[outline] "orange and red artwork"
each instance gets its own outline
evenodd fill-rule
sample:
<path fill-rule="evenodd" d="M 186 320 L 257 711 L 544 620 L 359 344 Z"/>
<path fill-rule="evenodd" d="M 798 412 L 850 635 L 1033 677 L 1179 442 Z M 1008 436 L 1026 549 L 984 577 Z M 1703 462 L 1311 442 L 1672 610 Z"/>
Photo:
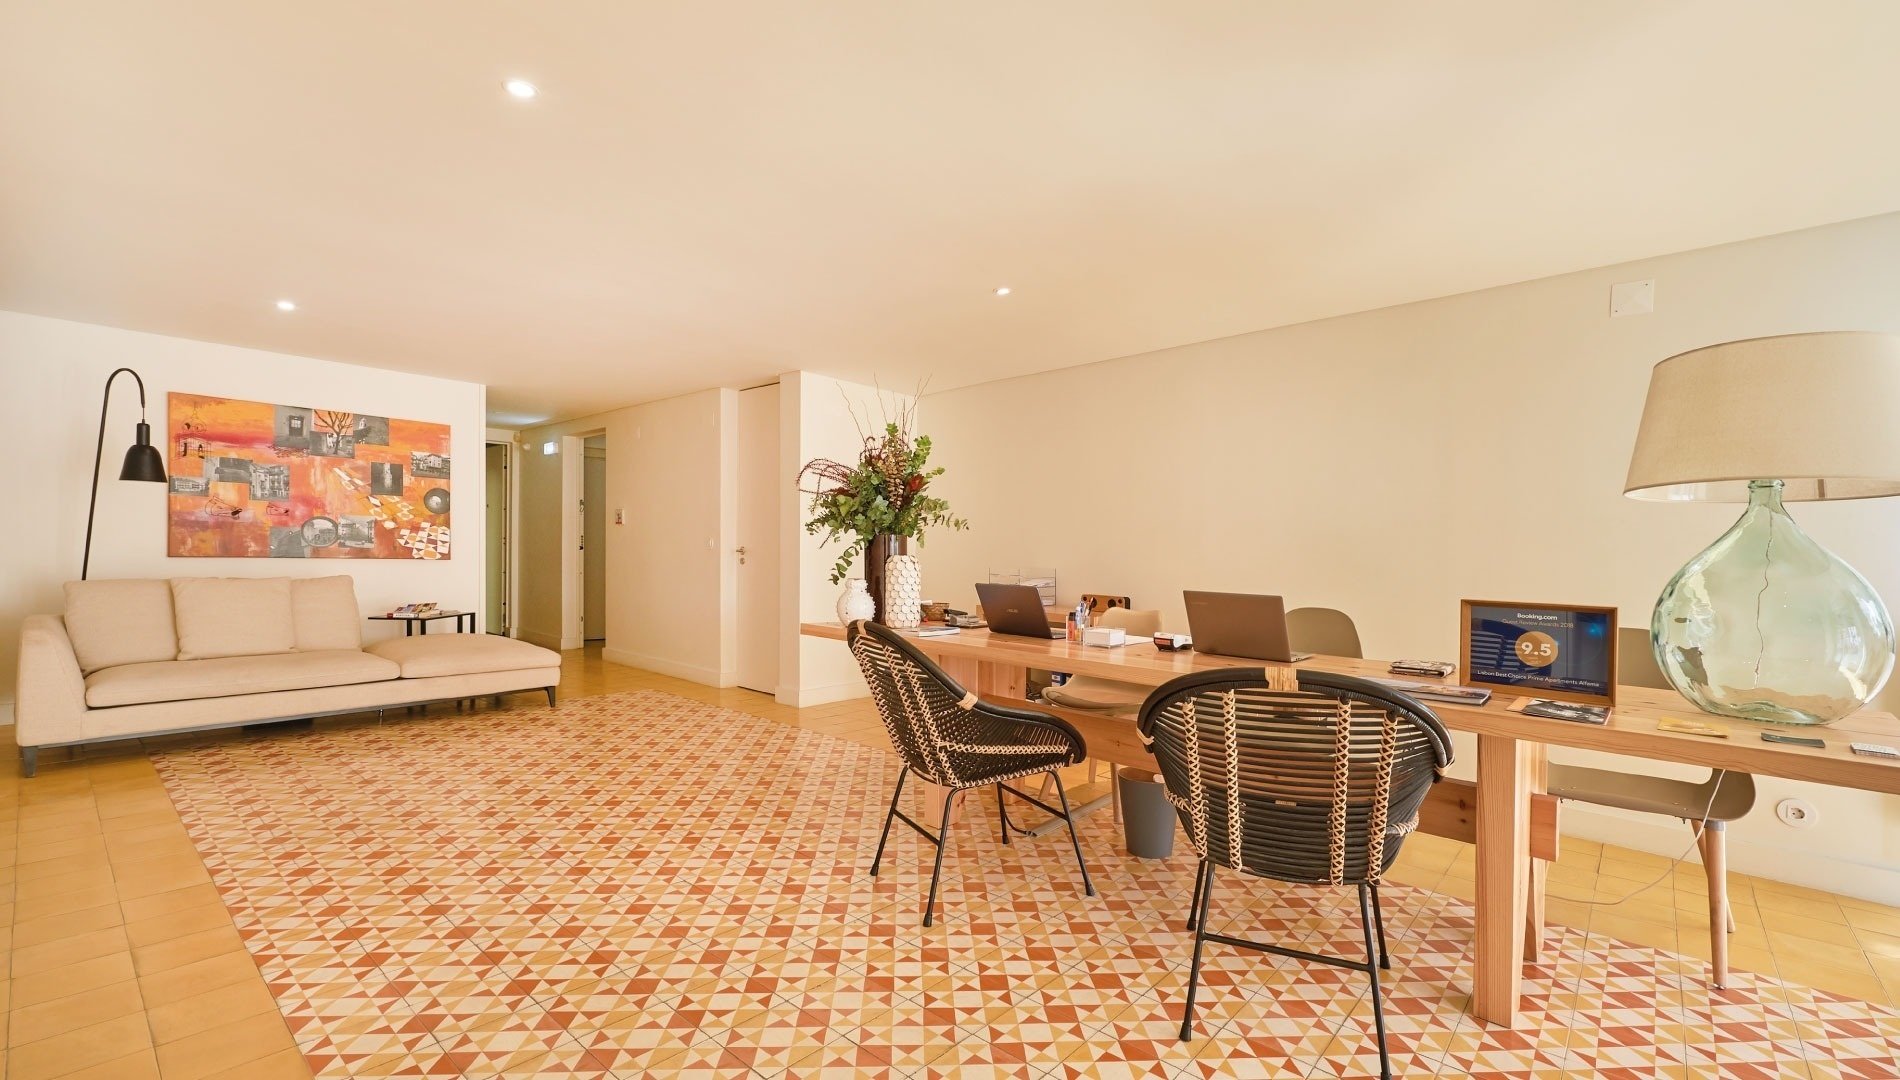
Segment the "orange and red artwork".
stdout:
<path fill-rule="evenodd" d="M 366 558 L 448 559 L 450 554 L 450 429 L 447 425 L 348 412 L 174 393 L 169 395 L 169 555 L 176 557 Z"/>

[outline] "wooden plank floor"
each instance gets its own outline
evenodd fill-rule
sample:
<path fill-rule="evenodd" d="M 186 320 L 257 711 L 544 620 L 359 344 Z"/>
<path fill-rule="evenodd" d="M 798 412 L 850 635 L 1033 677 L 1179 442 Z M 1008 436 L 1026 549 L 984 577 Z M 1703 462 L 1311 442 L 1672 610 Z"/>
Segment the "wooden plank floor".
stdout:
<path fill-rule="evenodd" d="M 0 1004 L 6 1027 L 0 1072 L 13 1080 L 64 1077 L 270 1080 L 309 1075 L 147 756 L 148 740 L 90 748 L 69 760 L 47 753 L 39 777 L 23 782 L 11 768 L 0 774 L 0 953 L 7 959 Z M 1900 1004 L 1900 909 L 1741 875 L 1731 875 L 1739 930 L 1731 940 L 1734 965 L 1871 1002 Z M 1551 878 L 1550 921 L 1694 956 L 1708 953 L 1706 894 L 1700 867 L 1588 841 L 1567 840 Z M 885 746 L 884 730 L 867 700 L 794 710 L 752 691 L 715 689 L 603 661 L 595 646 L 564 656 L 564 698 L 656 689 L 870 745 Z M 1472 848 L 1423 835 L 1409 839 L 1393 878 L 1469 899 L 1474 895 Z M 1661 876 L 1661 883 L 1613 907 L 1587 903 L 1622 898 Z"/>

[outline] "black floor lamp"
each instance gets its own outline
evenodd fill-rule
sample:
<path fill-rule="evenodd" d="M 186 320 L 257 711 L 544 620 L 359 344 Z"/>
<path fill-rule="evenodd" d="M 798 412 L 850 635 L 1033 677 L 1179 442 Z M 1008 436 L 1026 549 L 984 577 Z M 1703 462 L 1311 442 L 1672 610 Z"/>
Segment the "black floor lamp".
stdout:
<path fill-rule="evenodd" d="M 151 441 L 151 428 L 145 417 L 145 395 L 142 379 L 134 370 L 121 367 L 112 372 L 106 383 L 97 442 L 82 566 L 81 580 L 87 579 L 105 427 L 112 383 L 120 373 L 130 374 L 138 385 L 142 417 L 136 427 L 136 442 L 127 449 L 119 476 L 120 480 L 165 483 L 167 479 L 162 457 Z"/>

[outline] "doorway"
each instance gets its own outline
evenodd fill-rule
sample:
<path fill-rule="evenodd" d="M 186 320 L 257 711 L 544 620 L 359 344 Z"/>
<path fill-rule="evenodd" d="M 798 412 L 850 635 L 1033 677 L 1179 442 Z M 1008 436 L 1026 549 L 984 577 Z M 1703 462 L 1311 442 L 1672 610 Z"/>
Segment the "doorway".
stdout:
<path fill-rule="evenodd" d="M 607 636 L 607 583 L 606 560 L 607 536 L 607 496 L 606 491 L 607 445 L 605 433 L 586 437 L 584 444 L 582 511 L 582 637 L 585 642 L 604 641 Z"/>
<path fill-rule="evenodd" d="M 510 444 L 490 441 L 485 446 L 485 556 L 484 561 L 485 629 L 487 633 L 506 636 L 510 633 L 509 589 L 510 525 Z"/>
<path fill-rule="evenodd" d="M 779 664 L 780 606 L 778 523 L 781 487 L 792 479 L 780 469 L 779 422 L 779 387 L 775 384 L 742 391 L 738 396 L 738 475 L 736 604 L 737 632 L 736 680 L 741 687 L 769 694 L 776 694 Z"/>

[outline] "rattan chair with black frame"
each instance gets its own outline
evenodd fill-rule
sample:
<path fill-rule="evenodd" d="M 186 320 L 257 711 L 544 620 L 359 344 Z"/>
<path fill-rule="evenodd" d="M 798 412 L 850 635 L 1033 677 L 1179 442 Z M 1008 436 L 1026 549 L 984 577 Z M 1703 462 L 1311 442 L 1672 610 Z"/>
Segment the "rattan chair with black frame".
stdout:
<path fill-rule="evenodd" d="M 1157 758 L 1169 798 L 1200 860 L 1187 925 L 1195 936 L 1180 1037 L 1191 1038 L 1203 946 L 1212 942 L 1355 970 L 1369 977 L 1382 1077 L 1391 1077 L 1378 972 L 1391 968 L 1379 895 L 1379 881 L 1416 825 L 1419 808 L 1452 759 L 1451 739 L 1433 711 L 1416 701 L 1362 678 L 1283 668 L 1226 668 L 1183 676 L 1159 687 L 1144 701 L 1138 725 L 1142 739 Z M 1365 948 L 1364 961 L 1310 952 L 1211 932 L 1207 927 L 1216 867 L 1293 884 L 1356 886 Z"/>
<path fill-rule="evenodd" d="M 1047 713 L 985 701 L 959 684 L 897 632 L 878 624 L 859 620 L 848 625 L 846 639 L 861 668 L 893 746 L 903 763 L 870 872 L 877 876 L 893 820 L 901 820 L 937 848 L 922 925 L 931 927 L 952 814 L 961 792 L 994 786 L 1002 843 L 1030 832 L 1011 821 L 1004 796 L 1006 792 L 1066 822 L 1086 895 L 1094 895 L 1059 769 L 1084 762 L 1088 755 L 1084 738 L 1067 722 Z M 898 808 L 905 782 L 913 774 L 947 790 L 936 835 Z M 1061 807 L 1054 807 L 1009 785 L 1010 780 L 1044 774 L 1053 778 Z"/>

